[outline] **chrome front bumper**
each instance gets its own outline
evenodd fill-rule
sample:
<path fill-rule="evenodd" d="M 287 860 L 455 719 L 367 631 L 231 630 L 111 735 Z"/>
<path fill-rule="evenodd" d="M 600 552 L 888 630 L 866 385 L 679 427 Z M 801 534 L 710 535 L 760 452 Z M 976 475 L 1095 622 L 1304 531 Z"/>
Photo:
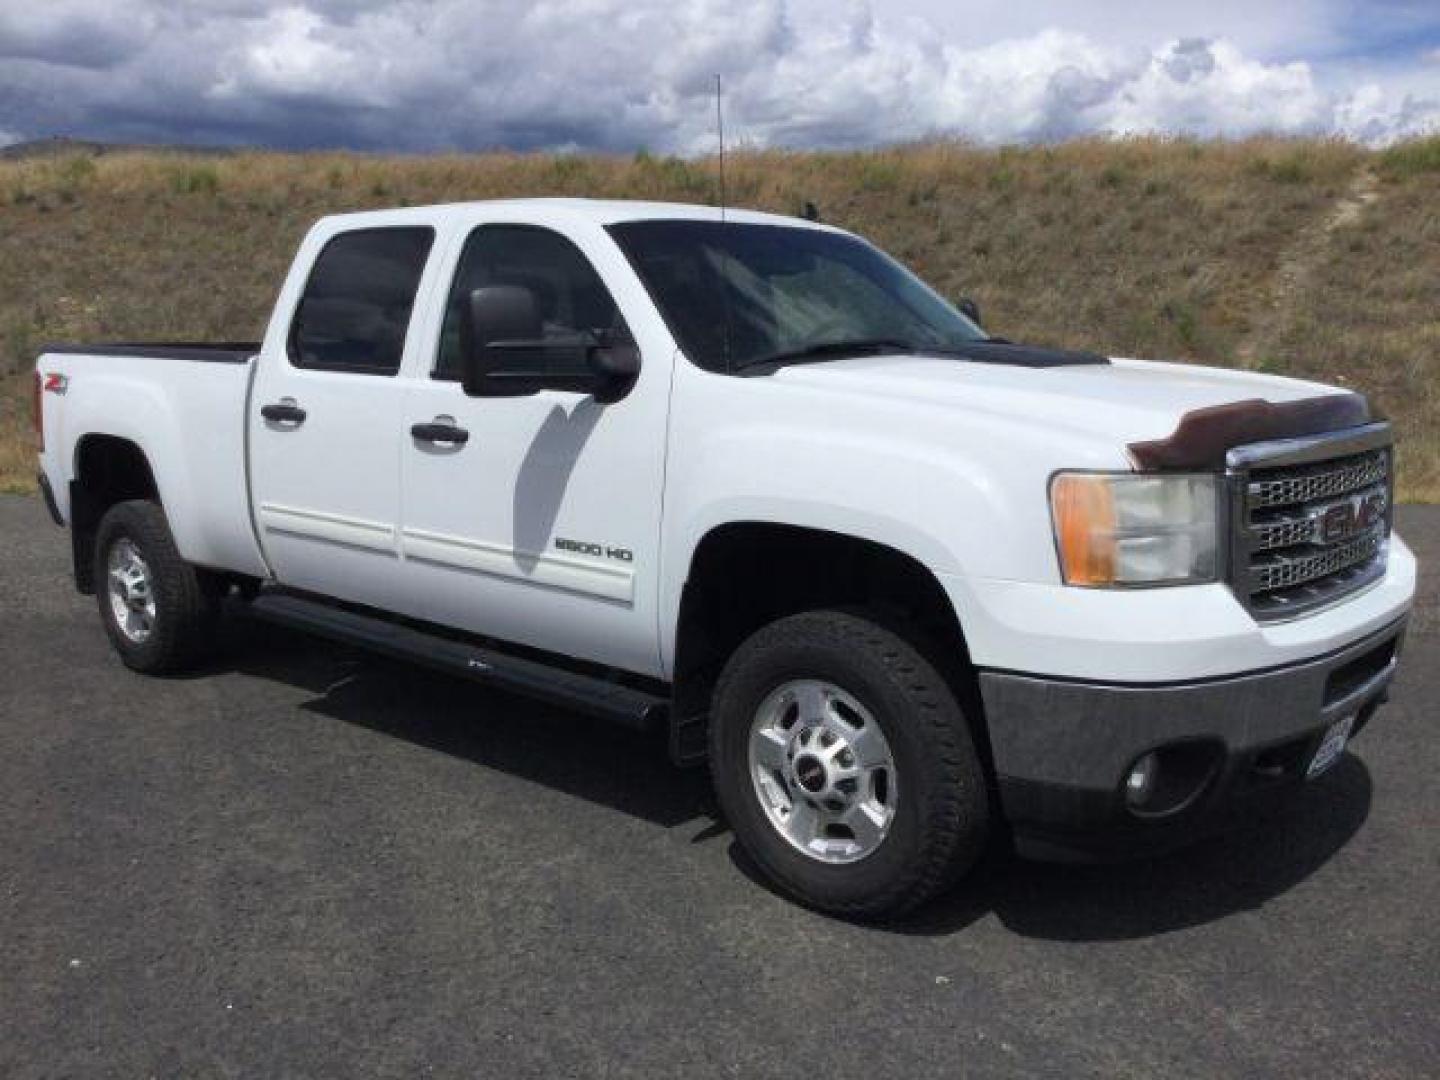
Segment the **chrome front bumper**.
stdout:
<path fill-rule="evenodd" d="M 1404 618 L 1331 654 L 1295 664 L 1223 678 L 1168 684 L 1109 684 L 994 671 L 981 672 L 980 682 L 1002 806 L 1022 853 L 1043 857 L 1118 857 L 1170 847 L 1223 826 L 1231 811 L 1241 812 L 1255 800 L 1301 782 L 1327 728 L 1342 717 L 1354 715 L 1357 733 L 1383 702 L 1398 662 L 1406 622 Z M 1137 815 L 1125 799 L 1125 779 L 1137 759 L 1154 750 L 1178 746 L 1199 746 L 1210 765 L 1196 780 L 1193 796 L 1167 813 Z"/>

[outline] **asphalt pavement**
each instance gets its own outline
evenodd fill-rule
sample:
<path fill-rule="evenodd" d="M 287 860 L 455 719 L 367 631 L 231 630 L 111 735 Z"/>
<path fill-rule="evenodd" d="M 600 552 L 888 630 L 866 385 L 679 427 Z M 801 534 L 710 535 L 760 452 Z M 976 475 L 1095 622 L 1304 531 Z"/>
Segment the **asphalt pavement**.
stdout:
<path fill-rule="evenodd" d="M 963 889 L 897 927 L 861 927 L 814 914 L 778 898 L 757 881 L 714 813 L 705 775 L 672 768 L 662 742 L 432 674 L 244 622 L 230 624 L 223 656 L 197 677 L 155 681 L 127 672 L 111 653 L 90 599 L 75 595 L 67 577 L 68 540 L 32 498 L 0 497 L 0 1077 L 610 1077 L 1237 1076 L 1433 1076 L 1440 1072 L 1440 743 L 1434 730 L 1440 686 L 1440 611 L 1434 574 L 1427 574 L 1394 696 L 1341 762 L 1276 817 L 1162 860 L 1107 867 L 1050 867 L 993 854 Z M 1440 508 L 1401 508 L 1398 526 L 1431 567 L 1440 565 Z"/>

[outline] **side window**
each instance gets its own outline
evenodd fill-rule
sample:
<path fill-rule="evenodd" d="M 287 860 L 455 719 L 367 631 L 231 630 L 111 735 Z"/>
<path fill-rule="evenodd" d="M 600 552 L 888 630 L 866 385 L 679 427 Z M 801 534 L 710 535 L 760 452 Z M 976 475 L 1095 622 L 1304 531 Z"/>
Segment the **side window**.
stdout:
<path fill-rule="evenodd" d="M 523 286 L 537 297 L 545 340 L 572 341 L 578 333 L 590 332 L 601 336 L 628 338 L 628 330 L 615 302 L 599 276 L 579 248 L 562 235 L 535 225 L 484 225 L 471 232 L 463 249 L 446 308 L 434 375 L 436 379 L 459 379 L 459 319 L 469 294 L 476 289 L 494 285 Z M 588 369 L 557 357 L 573 355 L 573 350 L 554 352 L 538 348 L 529 358 L 537 375 L 584 375 Z"/>
<path fill-rule="evenodd" d="M 417 290 L 434 235 L 430 228 L 376 228 L 343 233 L 330 240 L 317 257 L 292 321 L 288 345 L 290 360 L 297 367 L 393 376 L 399 369 L 406 333 Z"/>

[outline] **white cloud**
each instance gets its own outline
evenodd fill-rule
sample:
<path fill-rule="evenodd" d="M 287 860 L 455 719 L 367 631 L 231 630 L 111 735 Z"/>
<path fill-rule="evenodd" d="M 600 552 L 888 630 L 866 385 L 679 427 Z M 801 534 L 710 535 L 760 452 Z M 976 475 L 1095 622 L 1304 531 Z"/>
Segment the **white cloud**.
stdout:
<path fill-rule="evenodd" d="M 1406 138 L 1440 133 L 1440 105 L 1434 98 L 1420 99 L 1406 93 L 1398 102 L 1385 94 L 1379 86 L 1368 83 L 1336 104 L 1336 129 L 1361 142 L 1380 144 Z"/>
<path fill-rule="evenodd" d="M 363 72 L 359 69 L 362 56 L 329 39 L 328 25 L 322 17 L 303 7 L 286 7 L 269 14 L 247 48 L 241 52 L 231 82 L 221 82 L 212 89 L 217 96 L 247 92 L 323 101 L 334 96 L 344 87 L 352 91 L 364 88 Z"/>
<path fill-rule="evenodd" d="M 1266 131 L 1301 132 L 1333 128 L 1333 104 L 1316 86 L 1309 67 L 1305 63 L 1265 64 L 1246 58 L 1229 42 L 1189 39 L 1168 44 L 1153 54 L 1141 70 L 1128 79 L 1122 92 L 1104 104 L 1104 129 L 1117 132 L 1153 131 L 1177 128 L 1202 134 L 1241 134 Z"/>
<path fill-rule="evenodd" d="M 939 29 L 948 42 L 967 49 L 998 40 L 1027 37 L 1046 27 L 1077 33 L 1116 48 L 1149 51 L 1158 43 L 1179 39 L 1224 36 L 1248 55 L 1263 59 L 1289 58 L 1322 53 L 1346 42 L 1351 35 L 1345 24 L 1347 11 L 1355 7 L 1354 0 L 1185 0 L 1007 0 L 884 0 L 883 9 L 889 17 L 919 16 Z M 819 10 L 833 0 L 791 0 L 798 7 Z"/>
<path fill-rule="evenodd" d="M 569 146 L 702 152 L 713 147 L 713 77 L 724 76 L 729 133 L 751 145 L 854 146 L 949 134 L 990 142 L 1047 139 L 1090 133 L 1175 132 L 1217 134 L 1336 132 L 1375 142 L 1426 130 L 1440 122 L 1440 94 L 1398 92 L 1366 79 L 1353 89 L 1325 86 L 1306 62 L 1264 60 L 1233 40 L 1190 36 L 1137 44 L 1132 33 L 1102 36 L 1093 17 L 1082 29 L 1040 28 L 985 42 L 943 37 L 926 19 L 879 14 L 869 4 L 782 0 L 539 0 L 528 7 L 497 0 L 202 0 L 179 6 L 160 0 L 132 0 L 123 10 L 102 0 L 49 0 L 21 14 L 0 14 L 0 126 L 38 135 L 58 133 L 117 138 L 410 149 Z M 1018 7 L 1057 7 L 1039 0 L 1023 0 Z M 1333 0 L 1302 0 L 1317 12 Z"/>

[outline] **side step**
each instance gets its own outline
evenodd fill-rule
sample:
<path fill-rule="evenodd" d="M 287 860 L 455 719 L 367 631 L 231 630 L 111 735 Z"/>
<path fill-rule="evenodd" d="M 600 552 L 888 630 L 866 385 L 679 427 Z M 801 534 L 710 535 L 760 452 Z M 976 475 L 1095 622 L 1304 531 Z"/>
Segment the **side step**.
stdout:
<path fill-rule="evenodd" d="M 413 662 L 643 730 L 654 730 L 667 716 L 668 698 L 591 676 L 462 642 L 375 617 L 341 609 L 293 595 L 264 592 L 243 607 L 255 617 L 379 653 Z"/>

